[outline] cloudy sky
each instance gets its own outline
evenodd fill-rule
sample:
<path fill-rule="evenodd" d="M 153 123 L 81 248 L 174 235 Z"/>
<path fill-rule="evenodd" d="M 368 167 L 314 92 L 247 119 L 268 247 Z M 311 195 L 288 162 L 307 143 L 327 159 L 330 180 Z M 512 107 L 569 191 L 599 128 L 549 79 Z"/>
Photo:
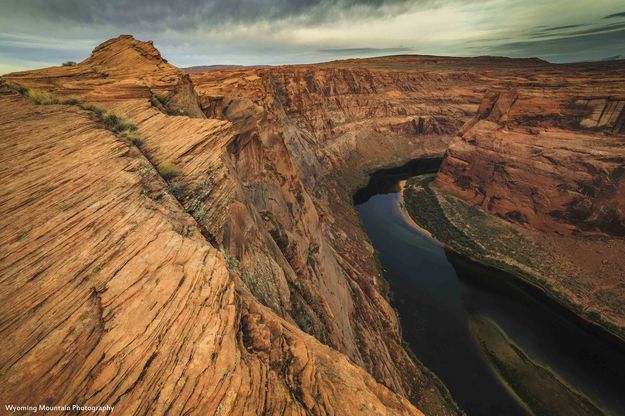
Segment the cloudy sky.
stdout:
<path fill-rule="evenodd" d="M 56 65 L 67 60 L 81 61 L 102 41 L 120 34 L 132 34 L 140 40 L 152 40 L 169 62 L 179 66 L 222 64 L 270 64 L 318 62 L 342 58 L 397 54 L 428 54 L 466 56 L 483 55 L 501 55 L 515 57 L 537 56 L 555 62 L 566 62 L 604 58 L 625 53 L 625 0 L 0 0 L 0 73 Z"/>

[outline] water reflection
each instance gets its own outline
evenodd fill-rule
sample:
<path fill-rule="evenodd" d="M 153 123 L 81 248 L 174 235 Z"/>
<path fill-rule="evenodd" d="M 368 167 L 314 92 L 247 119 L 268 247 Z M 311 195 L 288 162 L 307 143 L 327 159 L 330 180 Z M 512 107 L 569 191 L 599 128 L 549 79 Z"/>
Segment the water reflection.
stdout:
<path fill-rule="evenodd" d="M 539 292 L 502 272 L 484 267 L 443 248 L 440 244 L 418 231 L 408 223 L 399 208 L 398 181 L 420 169 L 431 172 L 438 162 L 433 161 L 399 173 L 391 171 L 377 176 L 366 190 L 358 193 L 354 199 L 368 235 L 378 252 L 385 276 L 392 288 L 392 301 L 399 313 L 405 339 L 419 359 L 443 380 L 462 409 L 473 415 L 527 415 L 528 411 L 515 398 L 497 376 L 470 332 L 469 322 L 472 317 L 487 317 L 499 326 L 531 359 L 552 370 L 570 386 L 588 396 L 596 404 L 611 414 L 625 415 L 625 353 L 622 345 L 611 337 L 586 325 L 573 314 L 551 301 Z"/>

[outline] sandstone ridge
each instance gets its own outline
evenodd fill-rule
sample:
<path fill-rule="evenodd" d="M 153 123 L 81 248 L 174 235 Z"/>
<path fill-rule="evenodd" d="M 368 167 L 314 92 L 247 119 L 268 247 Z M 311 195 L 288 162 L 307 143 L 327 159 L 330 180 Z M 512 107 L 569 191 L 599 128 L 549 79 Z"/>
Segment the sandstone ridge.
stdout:
<path fill-rule="evenodd" d="M 600 87 L 589 83 L 606 69 L 598 64 L 572 68 L 531 60 L 398 56 L 307 65 L 223 69 L 188 74 L 166 62 L 152 44 L 126 35 L 105 42 L 75 67 L 56 67 L 6 75 L 6 80 L 26 88 L 47 90 L 122 115 L 135 125 L 143 142 L 138 147 L 106 129 L 92 113 L 71 105 L 37 105 L 3 86 L 0 104 L 3 145 L 2 237 L 8 254 L 0 259 L 4 352 L 0 390 L 2 400 L 33 399 L 115 404 L 130 414 L 460 414 L 443 385 L 404 349 L 397 315 L 388 302 L 387 287 L 350 197 L 372 171 L 422 157 L 447 155 L 436 183 L 442 188 L 524 226 L 559 232 L 608 233 L 606 209 L 614 209 L 618 196 L 607 187 L 618 175 L 618 161 L 605 153 L 618 148 L 623 70 L 613 64 Z M 554 153 L 557 166 L 565 165 L 582 151 L 598 160 L 591 168 L 601 171 L 600 198 L 591 197 L 589 213 L 581 223 L 565 209 L 570 199 L 559 198 L 560 216 L 542 212 L 553 205 L 528 202 L 513 181 L 493 182 L 489 163 L 496 157 L 532 175 L 520 157 L 534 158 L 537 150 L 498 138 L 514 135 L 520 143 L 545 134 L 544 160 Z M 584 176 L 573 178 L 562 166 L 560 175 L 571 195 Z M 473 170 L 480 150 L 488 154 L 484 169 Z M 489 181 L 488 204 L 481 193 L 479 181 Z M 576 138 L 562 145 L 561 131 Z M 543 102 L 539 97 L 546 89 L 553 98 Z M 546 176 L 554 183 L 554 168 Z"/>
<path fill-rule="evenodd" d="M 316 207 L 303 188 L 281 135 L 255 132 L 265 110 L 248 104 L 240 107 L 246 123 L 205 117 L 189 76 L 163 60 L 153 46 L 123 35 L 96 48 L 91 56 L 74 67 L 59 67 L 8 75 L 11 85 L 47 91 L 121 114 L 136 125 L 143 142 L 139 148 L 103 128 L 93 114 L 74 105 L 38 105 L 2 86 L 3 170 L 3 240 L 9 254 L 1 259 L 4 350 L 0 395 L 3 401 L 108 404 L 125 409 L 124 414 L 263 414 L 422 414 L 413 403 L 439 414 L 455 414 L 455 410 L 431 376 L 417 367 L 402 347 L 397 318 L 378 288 L 373 272 L 361 277 L 337 256 Z M 165 163 L 176 164 L 180 174 L 165 181 L 156 168 Z M 266 189 L 260 194 L 241 178 L 267 176 Z M 298 267 L 300 261 L 320 270 L 306 277 Z M 373 339 L 360 348 L 354 328 Z M 347 268 L 360 282 L 343 277 Z M 290 225 L 279 230 L 280 221 Z"/>

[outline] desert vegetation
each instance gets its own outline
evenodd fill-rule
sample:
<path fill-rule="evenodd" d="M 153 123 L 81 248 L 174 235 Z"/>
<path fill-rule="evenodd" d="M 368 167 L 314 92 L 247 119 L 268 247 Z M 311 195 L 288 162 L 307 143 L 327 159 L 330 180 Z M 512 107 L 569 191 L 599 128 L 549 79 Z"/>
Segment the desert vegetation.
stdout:
<path fill-rule="evenodd" d="M 160 175 L 166 180 L 170 180 L 174 178 L 179 175 L 180 175 L 181 171 L 179 167 L 175 164 L 170 162 L 165 162 L 158 165 L 157 169 Z"/>
<path fill-rule="evenodd" d="M 135 130 L 126 130 L 122 132 L 122 137 L 123 137 L 129 140 L 130 142 L 139 147 L 143 144 L 143 140 L 139 133 Z"/>
<path fill-rule="evenodd" d="M 8 81 L 4 84 L 9 88 L 21 94 L 30 99 L 33 103 L 41 105 L 63 104 L 70 105 L 75 105 L 81 102 L 74 96 L 61 97 L 49 91 L 32 88 L 28 88 L 13 82 Z"/>
<path fill-rule="evenodd" d="M 28 88 L 17 83 L 9 81 L 5 81 L 5 85 L 9 88 L 28 98 L 34 103 L 40 105 L 52 105 L 56 104 L 71 105 L 77 105 L 82 109 L 92 112 L 105 128 L 119 134 L 136 146 L 141 146 L 143 143 L 143 139 L 137 131 L 136 125 L 117 113 L 109 111 L 95 105 L 84 103 L 76 97 L 72 96 L 67 96 L 61 97 L 52 92 L 40 89 Z"/>

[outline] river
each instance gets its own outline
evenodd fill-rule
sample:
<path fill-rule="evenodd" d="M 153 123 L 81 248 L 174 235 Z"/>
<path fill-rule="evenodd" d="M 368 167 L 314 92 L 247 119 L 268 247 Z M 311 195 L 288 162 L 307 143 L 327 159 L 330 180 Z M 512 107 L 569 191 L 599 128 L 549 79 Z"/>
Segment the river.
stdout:
<path fill-rule="evenodd" d="M 382 171 L 372 176 L 369 185 L 355 195 L 354 202 L 365 229 L 379 256 L 384 276 L 391 286 L 391 301 L 399 314 L 404 338 L 416 356 L 443 381 L 460 407 L 471 416 L 531 415 L 496 373 L 469 330 L 469 320 L 475 317 L 485 317 L 497 324 L 510 340 L 534 362 L 548 369 L 571 388 L 587 397 L 607 415 L 625 415 L 625 350 L 622 344 L 609 335 L 587 324 L 540 292 L 506 273 L 485 267 L 447 250 L 439 243 L 417 229 L 400 209 L 399 181 L 410 176 L 435 171 L 438 164 L 437 159 L 410 163 L 401 169 Z"/>

